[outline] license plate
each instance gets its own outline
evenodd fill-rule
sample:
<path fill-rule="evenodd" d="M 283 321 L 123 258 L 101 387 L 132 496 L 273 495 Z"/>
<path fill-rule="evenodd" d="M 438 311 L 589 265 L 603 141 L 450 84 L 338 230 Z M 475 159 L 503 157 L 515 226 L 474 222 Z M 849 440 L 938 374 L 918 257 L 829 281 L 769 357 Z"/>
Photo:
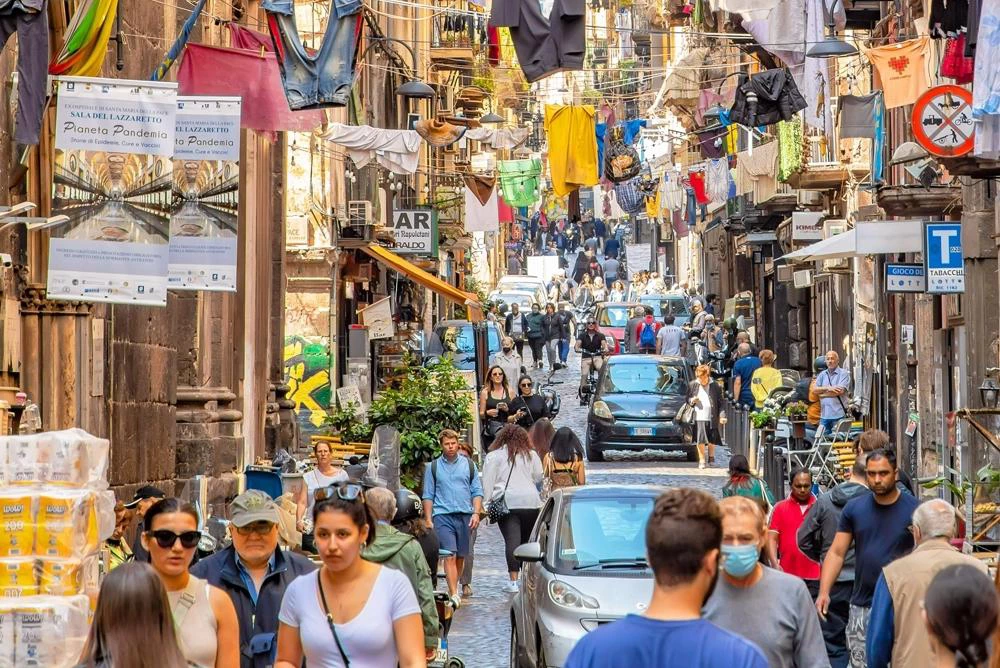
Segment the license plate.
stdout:
<path fill-rule="evenodd" d="M 649 436 L 653 435 L 653 428 L 649 427 L 642 428 L 631 428 L 631 435 L 636 436 Z"/>

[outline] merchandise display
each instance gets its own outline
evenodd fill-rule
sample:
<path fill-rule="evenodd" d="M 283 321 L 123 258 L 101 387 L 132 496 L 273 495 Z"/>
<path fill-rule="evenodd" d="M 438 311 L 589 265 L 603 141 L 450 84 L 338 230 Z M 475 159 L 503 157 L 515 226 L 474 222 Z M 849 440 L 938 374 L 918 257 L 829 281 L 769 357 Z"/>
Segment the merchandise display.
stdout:
<path fill-rule="evenodd" d="M 0 667 L 32 667 L 61 668 L 75 665 L 88 632 L 89 618 L 99 587 L 99 547 L 112 532 L 114 524 L 114 494 L 107 490 L 106 474 L 110 444 L 77 428 L 63 431 L 4 437 L 0 438 L 0 520 L 5 530 L 0 535 Z"/>

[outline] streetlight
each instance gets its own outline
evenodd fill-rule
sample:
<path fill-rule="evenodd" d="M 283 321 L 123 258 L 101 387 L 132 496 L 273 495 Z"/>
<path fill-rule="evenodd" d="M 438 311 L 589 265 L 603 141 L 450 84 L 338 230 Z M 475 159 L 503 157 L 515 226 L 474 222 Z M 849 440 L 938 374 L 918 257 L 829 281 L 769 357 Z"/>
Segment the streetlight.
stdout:
<path fill-rule="evenodd" d="M 987 377 L 982 383 L 979 388 L 983 407 L 990 409 L 996 409 L 1000 403 L 1000 386 L 991 378 Z"/>
<path fill-rule="evenodd" d="M 836 58 L 858 54 L 857 47 L 842 40 L 836 36 L 836 30 L 834 14 L 837 0 L 834 0 L 833 6 L 828 10 L 824 1 L 823 9 L 827 20 L 827 30 L 824 39 L 808 50 L 806 56 L 812 58 Z"/>

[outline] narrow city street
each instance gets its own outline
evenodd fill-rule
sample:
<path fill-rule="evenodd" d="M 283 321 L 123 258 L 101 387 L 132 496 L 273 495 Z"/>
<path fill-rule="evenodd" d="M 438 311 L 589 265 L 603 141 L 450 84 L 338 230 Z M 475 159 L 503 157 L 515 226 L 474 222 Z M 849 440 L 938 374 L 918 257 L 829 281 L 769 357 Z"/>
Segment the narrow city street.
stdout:
<path fill-rule="evenodd" d="M 466 600 L 454 619 L 449 641 L 452 654 L 463 659 L 470 668 L 504 668 L 509 665 L 510 605 L 511 595 L 501 589 L 507 576 L 504 560 L 504 544 L 498 527 L 484 524 L 479 533 L 475 551 L 475 569 L 473 577 L 473 596 Z M 718 465 L 714 468 L 699 470 L 696 463 L 684 462 L 682 454 L 651 451 L 609 453 L 605 462 L 587 465 L 588 484 L 650 484 L 668 487 L 686 486 L 701 488 L 719 497 L 725 480 L 728 455 L 724 448 L 717 452 Z M 571 352 L 568 368 L 557 372 L 553 378 L 562 403 L 560 412 L 554 423 L 556 427 L 569 426 L 583 439 L 586 426 L 587 407 L 579 405 L 576 390 L 579 377 L 579 356 Z M 549 372 L 535 371 L 532 375 L 540 382 L 544 381 Z"/>

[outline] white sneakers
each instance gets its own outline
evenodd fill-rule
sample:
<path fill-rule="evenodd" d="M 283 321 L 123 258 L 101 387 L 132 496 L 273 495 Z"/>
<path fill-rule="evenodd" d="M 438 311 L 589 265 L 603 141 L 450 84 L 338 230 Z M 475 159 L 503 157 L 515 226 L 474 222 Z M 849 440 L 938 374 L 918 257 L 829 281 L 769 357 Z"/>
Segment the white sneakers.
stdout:
<path fill-rule="evenodd" d="M 458 594 L 453 594 L 450 598 L 452 605 L 454 610 L 458 610 L 462 604 L 462 597 Z"/>
<path fill-rule="evenodd" d="M 517 580 L 507 580 L 504 586 L 504 590 L 508 593 L 517 593 L 519 589 Z"/>

